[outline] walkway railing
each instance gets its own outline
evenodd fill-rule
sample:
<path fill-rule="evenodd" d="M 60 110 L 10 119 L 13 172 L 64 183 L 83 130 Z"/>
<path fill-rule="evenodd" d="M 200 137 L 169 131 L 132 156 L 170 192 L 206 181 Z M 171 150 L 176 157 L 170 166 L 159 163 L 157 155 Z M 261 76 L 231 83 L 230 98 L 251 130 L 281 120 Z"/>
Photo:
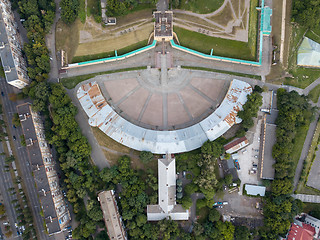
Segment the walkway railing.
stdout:
<path fill-rule="evenodd" d="M 69 68 L 81 66 L 90 65 L 99 63 L 103 63 L 115 61 L 122 60 L 130 57 L 141 53 L 151 49 L 155 47 L 157 42 L 155 39 L 152 44 L 141 48 L 130 52 L 119 56 L 117 56 L 105 58 L 94 60 L 87 61 L 78 63 L 70 64 L 69 63 L 67 68 Z"/>

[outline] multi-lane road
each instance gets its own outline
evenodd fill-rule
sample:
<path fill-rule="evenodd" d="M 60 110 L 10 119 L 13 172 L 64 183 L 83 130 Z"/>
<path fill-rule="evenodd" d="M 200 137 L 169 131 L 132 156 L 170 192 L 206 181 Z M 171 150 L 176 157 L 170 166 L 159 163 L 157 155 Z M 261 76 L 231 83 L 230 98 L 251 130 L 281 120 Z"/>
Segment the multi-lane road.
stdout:
<path fill-rule="evenodd" d="M 11 86 L 6 83 L 5 79 L 0 78 L 0 88 L 3 93 L 2 99 L 2 103 L 3 111 L 6 116 L 8 121 L 9 129 L 8 135 L 12 140 L 12 136 L 15 136 L 17 140 L 12 142 L 14 143 L 13 146 L 17 155 L 16 160 L 20 166 L 20 175 L 24 183 L 26 194 L 28 198 L 32 213 L 35 221 L 34 224 L 40 239 L 45 240 L 49 239 L 49 236 L 45 232 L 43 224 L 43 218 L 40 214 L 41 208 L 39 199 L 37 191 L 35 187 L 35 182 L 32 173 L 31 167 L 29 163 L 28 155 L 27 151 L 25 147 L 21 146 L 19 139 L 22 134 L 22 130 L 20 127 L 14 128 L 12 122 L 13 115 L 17 112 L 16 107 L 19 103 L 19 101 L 15 102 L 9 100 L 9 94 L 17 91 Z"/>
<path fill-rule="evenodd" d="M 21 237 L 17 235 L 16 226 L 15 228 L 15 223 L 17 223 L 17 215 L 16 211 L 13 206 L 17 204 L 18 203 L 12 204 L 11 202 L 12 200 L 17 199 L 17 198 L 16 194 L 12 195 L 10 195 L 8 189 L 14 187 L 13 181 L 10 172 L 6 172 L 4 171 L 5 161 L 6 156 L 2 155 L 0 155 L 0 190 L 3 201 L 2 204 L 4 204 L 6 211 L 7 218 L 11 228 L 12 232 L 13 233 L 12 238 L 17 239 L 22 239 Z M 4 140 L 3 142 L 0 143 L 0 152 L 4 152 L 4 148 L 3 144 L 5 144 Z"/>

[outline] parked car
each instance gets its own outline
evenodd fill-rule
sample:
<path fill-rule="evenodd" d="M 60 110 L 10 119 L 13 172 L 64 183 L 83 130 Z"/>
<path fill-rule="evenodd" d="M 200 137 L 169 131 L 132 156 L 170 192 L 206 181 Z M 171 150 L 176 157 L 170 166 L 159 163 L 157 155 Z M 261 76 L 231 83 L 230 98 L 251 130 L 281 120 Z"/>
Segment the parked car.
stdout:
<path fill-rule="evenodd" d="M 236 159 L 234 162 L 235 166 L 237 170 L 240 170 L 240 165 L 238 160 Z"/>
<path fill-rule="evenodd" d="M 14 142 L 16 139 L 16 137 L 14 135 L 13 138 Z"/>
<path fill-rule="evenodd" d="M 2 91 L 1 90 L 1 95 L 4 96 L 4 92 Z"/>
<path fill-rule="evenodd" d="M 228 203 L 229 202 L 225 201 L 224 200 L 223 205 L 228 205 Z"/>

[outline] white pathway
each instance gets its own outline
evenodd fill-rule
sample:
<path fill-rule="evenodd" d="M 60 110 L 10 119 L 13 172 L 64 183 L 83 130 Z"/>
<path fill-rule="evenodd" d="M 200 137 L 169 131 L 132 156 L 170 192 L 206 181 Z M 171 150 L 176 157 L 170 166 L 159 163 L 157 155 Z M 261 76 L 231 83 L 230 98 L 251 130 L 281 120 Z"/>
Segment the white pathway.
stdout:
<path fill-rule="evenodd" d="M 303 202 L 316 203 L 320 203 L 320 196 L 316 195 L 312 195 L 298 194 L 294 194 L 290 196 L 294 197 L 293 198 L 301 200 Z"/>

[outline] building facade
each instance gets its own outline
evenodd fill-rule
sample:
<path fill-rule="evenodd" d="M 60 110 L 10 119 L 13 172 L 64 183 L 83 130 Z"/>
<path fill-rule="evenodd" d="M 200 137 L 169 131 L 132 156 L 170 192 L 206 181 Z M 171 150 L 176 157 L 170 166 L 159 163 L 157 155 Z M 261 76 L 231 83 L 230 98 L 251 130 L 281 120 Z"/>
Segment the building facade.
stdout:
<path fill-rule="evenodd" d="M 11 85 L 20 89 L 24 88 L 25 86 L 29 84 L 29 78 L 27 74 L 26 62 L 23 57 L 22 50 L 22 45 L 13 13 L 11 9 L 11 4 L 9 0 L 1 0 L 0 3 L 0 52 L 1 60 L 3 67 L 7 83 Z"/>

